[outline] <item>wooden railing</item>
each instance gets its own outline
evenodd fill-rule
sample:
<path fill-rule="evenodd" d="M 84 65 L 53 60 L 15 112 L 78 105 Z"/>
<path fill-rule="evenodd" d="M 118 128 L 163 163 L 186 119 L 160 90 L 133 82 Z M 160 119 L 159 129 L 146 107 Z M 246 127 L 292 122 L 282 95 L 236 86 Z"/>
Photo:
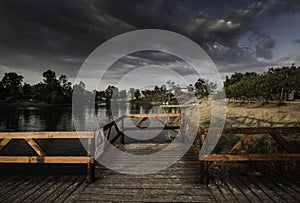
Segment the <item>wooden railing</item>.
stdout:
<path fill-rule="evenodd" d="M 60 164 L 87 164 L 87 178 L 88 182 L 92 182 L 95 176 L 94 159 L 92 155 L 94 151 L 94 132 L 0 132 L 0 152 L 12 139 L 24 139 L 37 154 L 37 156 L 0 156 L 0 163 L 42 163 L 49 164 L 53 163 Z M 300 133 L 300 127 L 256 127 L 252 128 L 246 127 L 242 128 L 225 128 L 221 129 L 223 137 L 229 134 L 243 135 L 240 141 L 234 145 L 228 154 L 207 154 L 200 162 L 201 182 L 208 183 L 208 163 L 214 161 L 267 161 L 290 160 L 300 160 L 300 155 L 288 142 L 281 134 Z M 175 113 L 171 114 L 130 114 L 124 115 L 108 123 L 102 127 L 106 139 L 113 145 L 119 138 L 121 144 L 125 144 L 125 134 L 126 130 L 146 129 L 150 130 L 158 127 L 145 127 L 144 125 L 148 118 L 155 118 L 163 124 L 165 130 L 180 130 L 180 136 L 183 142 L 186 139 L 194 139 L 193 135 L 198 134 L 200 142 L 200 147 L 203 145 L 207 137 L 208 129 L 213 134 L 216 130 L 220 131 L 220 129 L 199 128 L 195 123 L 191 122 L 188 118 L 183 116 L 179 113 Z M 46 152 L 45 152 L 34 139 L 63 139 L 88 139 L 88 151 L 86 156 L 48 156 Z M 289 153 L 283 154 L 238 154 L 244 146 L 248 144 L 252 140 L 255 135 L 269 135 Z M 180 125 L 174 125 L 167 123 L 162 119 L 164 117 L 181 117 Z M 124 120 L 128 118 L 133 118 L 140 119 L 134 127 L 128 127 L 124 126 Z M 192 146 L 192 147 L 197 155 L 200 149 Z M 115 133 L 113 134 L 113 128 Z"/>
<path fill-rule="evenodd" d="M 4 147 L 8 145 L 11 140 L 17 139 L 21 139 L 25 140 L 28 144 L 35 152 L 38 156 L 0 156 L 0 163 L 8 163 L 6 164 L 15 163 L 43 164 L 87 164 L 87 181 L 91 183 L 94 179 L 94 160 L 92 156 L 93 141 L 94 137 L 94 132 L 0 132 L 0 140 L 3 139 L 0 143 L 0 153 L 4 148 Z M 53 156 L 47 155 L 47 152 L 37 143 L 35 139 L 79 139 L 77 138 L 84 139 L 88 139 L 88 150 L 86 156 Z"/>
<path fill-rule="evenodd" d="M 161 118 L 166 117 L 181 117 L 180 113 L 172 113 L 168 114 L 126 114 L 121 116 L 113 121 L 110 122 L 102 127 L 107 141 L 108 139 L 112 145 L 113 144 L 118 140 L 119 137 L 121 144 L 125 144 L 125 134 L 126 130 L 136 130 L 145 129 L 150 130 L 161 129 L 161 127 L 157 127 L 153 126 L 151 127 L 147 127 L 143 126 L 148 119 L 150 118 L 154 118 L 156 119 L 164 125 L 164 130 L 171 130 L 180 129 L 180 126 L 174 126 L 167 123 Z M 124 124 L 124 120 L 129 118 L 132 118 L 141 119 L 136 125 L 135 127 L 126 127 Z M 112 129 L 115 129 L 116 134 L 112 136 Z"/>
<path fill-rule="evenodd" d="M 201 166 L 201 182 L 208 183 L 208 163 L 212 161 L 284 161 L 291 160 L 300 161 L 300 155 L 298 151 L 292 146 L 290 144 L 282 135 L 294 133 L 300 133 L 300 127 L 240 127 L 236 128 L 230 127 L 232 128 L 222 128 L 222 137 L 231 134 L 242 135 L 242 137 L 231 149 L 228 154 L 207 154 L 203 160 L 200 160 Z M 238 154 L 242 149 L 246 145 L 257 135 L 264 136 L 268 136 L 276 141 L 279 145 L 283 147 L 287 153 L 283 154 Z M 212 134 L 218 129 L 199 128 L 199 133 L 202 146 L 207 136 L 208 129 Z"/>

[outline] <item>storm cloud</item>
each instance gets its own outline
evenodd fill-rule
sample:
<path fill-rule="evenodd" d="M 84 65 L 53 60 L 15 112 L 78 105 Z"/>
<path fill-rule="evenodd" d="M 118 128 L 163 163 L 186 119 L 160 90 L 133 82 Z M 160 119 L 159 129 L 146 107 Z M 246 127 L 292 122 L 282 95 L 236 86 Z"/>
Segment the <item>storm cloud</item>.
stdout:
<path fill-rule="evenodd" d="M 129 1 L 115 0 L 105 1 L 93 0 L 89 1 L 79 0 L 70 1 L 66 0 L 37 1 L 31 0 L 1 0 L 0 5 L 0 64 L 2 68 L 0 74 L 8 70 L 24 72 L 35 72 L 31 75 L 40 74 L 47 69 L 52 68 L 60 74 L 63 73 L 74 78 L 81 65 L 88 55 L 103 42 L 120 34 L 139 29 L 162 29 L 176 32 L 190 38 L 202 47 L 217 65 L 223 73 L 238 71 L 265 70 L 267 66 L 277 64 L 278 60 L 273 57 L 279 39 L 262 31 L 260 22 L 267 18 L 300 12 L 300 4 L 298 0 L 236 1 L 222 1 L 214 2 L 206 0 L 202 1 L 183 1 L 179 0 L 169 1 L 158 0 L 150 1 Z M 120 65 L 124 70 L 144 64 L 176 64 L 176 70 L 182 65 L 180 61 L 165 54 L 153 53 L 140 53 L 124 59 Z M 299 39 L 289 39 L 294 44 L 299 43 Z"/>

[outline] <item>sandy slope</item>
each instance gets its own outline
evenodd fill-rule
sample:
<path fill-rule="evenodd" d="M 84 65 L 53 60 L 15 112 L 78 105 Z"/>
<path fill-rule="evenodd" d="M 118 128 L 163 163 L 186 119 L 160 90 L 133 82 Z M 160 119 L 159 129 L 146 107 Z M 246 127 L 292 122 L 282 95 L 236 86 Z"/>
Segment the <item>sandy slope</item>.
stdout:
<path fill-rule="evenodd" d="M 238 127 L 239 126 L 300 126 L 300 103 L 294 104 L 287 104 L 283 106 L 278 106 L 275 104 L 262 105 L 258 104 L 251 104 L 243 105 L 237 104 L 227 103 L 226 108 L 226 126 Z M 199 103 L 199 108 L 201 113 L 200 118 L 200 123 L 206 125 L 210 119 L 211 109 L 211 101 L 208 99 L 202 99 L 200 105 Z"/>

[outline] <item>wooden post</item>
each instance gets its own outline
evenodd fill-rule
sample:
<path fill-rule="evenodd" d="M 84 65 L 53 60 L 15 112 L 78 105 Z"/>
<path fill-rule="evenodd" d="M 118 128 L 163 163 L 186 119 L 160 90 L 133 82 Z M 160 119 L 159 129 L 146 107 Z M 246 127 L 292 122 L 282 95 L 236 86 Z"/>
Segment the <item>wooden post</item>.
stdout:
<path fill-rule="evenodd" d="M 88 151 L 87 156 L 91 157 L 90 158 L 88 161 L 87 166 L 87 178 L 86 178 L 88 183 L 91 183 L 95 181 L 95 165 L 94 160 L 91 155 L 92 150 L 92 146 L 93 140 L 94 139 L 90 138 L 88 140 Z"/>
<path fill-rule="evenodd" d="M 208 161 L 206 161 L 200 160 L 200 182 L 204 184 L 208 184 L 209 183 L 208 174 Z M 199 128 L 198 134 L 199 133 L 200 135 L 201 147 L 203 146 L 206 136 L 206 132 L 202 132 L 203 129 Z"/>
<path fill-rule="evenodd" d="M 122 118 L 122 120 L 120 122 L 120 130 L 121 134 L 120 137 L 120 142 L 121 144 L 125 144 L 125 140 L 124 129 L 124 118 Z"/>

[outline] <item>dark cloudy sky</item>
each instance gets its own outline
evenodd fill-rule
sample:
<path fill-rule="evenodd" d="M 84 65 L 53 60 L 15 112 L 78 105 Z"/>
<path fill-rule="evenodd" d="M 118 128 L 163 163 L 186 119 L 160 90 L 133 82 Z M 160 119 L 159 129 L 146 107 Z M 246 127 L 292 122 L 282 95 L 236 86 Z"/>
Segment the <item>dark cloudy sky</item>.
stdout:
<path fill-rule="evenodd" d="M 154 0 L 145 1 L 141 0 L 109 0 L 105 1 L 99 0 L 46 0 L 42 1 L 32 0 L 0 0 L 0 78 L 5 72 L 14 71 L 25 76 L 25 82 L 34 83 L 40 81 L 42 72 L 50 68 L 56 71 L 58 75 L 65 74 L 74 80 L 81 65 L 88 55 L 103 42 L 120 34 L 139 29 L 162 29 L 176 32 L 190 38 L 201 46 L 208 54 L 217 66 L 222 76 L 238 71 L 242 72 L 249 71 L 264 72 L 268 67 L 288 65 L 294 62 L 300 66 L 300 0 L 274 0 L 258 1 L 242 0 L 238 1 L 190 0 L 174 0 L 170 1 Z M 142 61 L 150 57 L 142 53 L 123 61 L 129 67 L 137 63 L 133 61 Z M 160 61 L 160 57 L 152 57 L 152 61 Z"/>

